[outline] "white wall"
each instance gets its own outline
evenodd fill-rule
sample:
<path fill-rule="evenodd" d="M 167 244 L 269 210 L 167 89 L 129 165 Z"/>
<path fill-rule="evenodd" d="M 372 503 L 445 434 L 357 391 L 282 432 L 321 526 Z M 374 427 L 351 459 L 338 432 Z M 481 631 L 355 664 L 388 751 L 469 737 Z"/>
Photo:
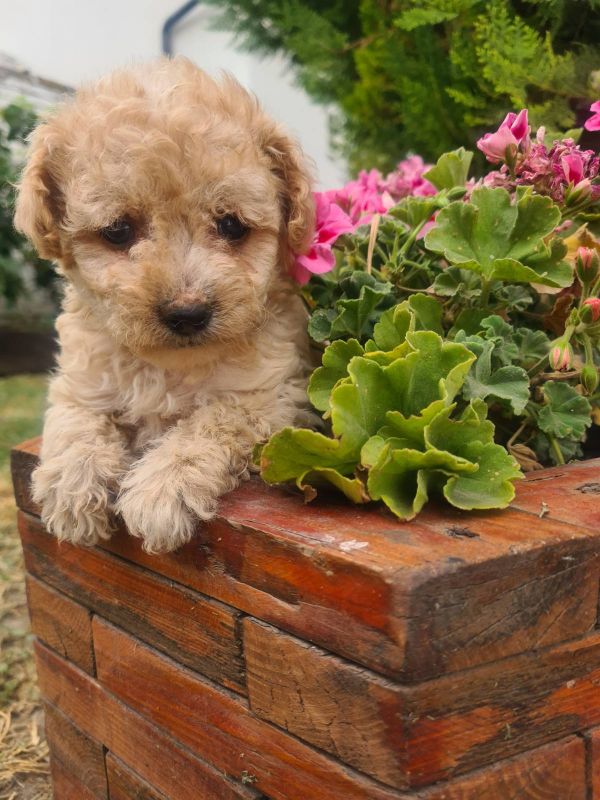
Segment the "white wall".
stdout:
<path fill-rule="evenodd" d="M 153 57 L 161 53 L 161 28 L 166 18 L 183 4 L 183 0 L 0 0 L 0 51 L 13 57 L 39 76 L 69 85 L 76 85 L 126 63 Z M 329 154 L 326 109 L 312 103 L 305 93 L 295 85 L 283 58 L 263 59 L 237 50 L 230 35 L 209 30 L 213 11 L 199 6 L 173 32 L 174 53 L 183 53 L 212 74 L 227 69 L 259 97 L 266 109 L 297 135 L 306 151 L 315 161 L 320 185 L 328 189 L 345 181 L 345 165 Z"/>

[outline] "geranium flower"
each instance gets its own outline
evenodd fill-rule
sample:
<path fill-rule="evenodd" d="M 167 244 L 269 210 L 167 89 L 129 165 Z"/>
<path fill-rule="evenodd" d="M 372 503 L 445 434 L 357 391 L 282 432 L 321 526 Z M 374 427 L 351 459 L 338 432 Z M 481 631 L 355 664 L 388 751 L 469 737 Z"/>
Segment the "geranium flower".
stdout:
<path fill-rule="evenodd" d="M 432 166 L 425 163 L 420 156 L 413 155 L 399 162 L 394 171 L 388 174 L 383 182 L 384 189 L 396 203 L 402 198 L 410 195 L 417 196 L 434 195 L 437 191 L 434 186 L 422 176 Z"/>
<path fill-rule="evenodd" d="M 510 112 L 505 118 L 496 132 L 486 134 L 477 141 L 477 146 L 485 155 L 488 161 L 495 163 L 499 163 L 509 158 L 514 158 L 522 145 L 522 150 L 527 150 L 529 145 L 529 133 L 528 114 L 527 109 L 523 109 L 517 114 Z"/>
<path fill-rule="evenodd" d="M 584 122 L 584 128 L 589 131 L 600 131 L 600 100 L 595 102 L 590 106 L 590 111 L 594 114 Z"/>
<path fill-rule="evenodd" d="M 600 160 L 592 150 L 582 150 L 572 139 L 556 140 L 549 149 L 544 143 L 545 133 L 544 127 L 537 130 L 536 140 L 529 144 L 525 152 L 519 153 L 510 172 L 506 164 L 488 174 L 483 180 L 485 186 L 499 186 L 513 191 L 518 185 L 532 185 L 538 193 L 550 196 L 555 202 L 562 203 L 566 201 L 572 205 L 586 199 L 595 200 L 600 196 L 600 186 L 592 182 L 599 176 Z"/>
<path fill-rule="evenodd" d="M 308 253 L 296 256 L 290 271 L 292 276 L 299 284 L 303 285 L 307 283 L 312 274 L 321 274 L 331 271 L 335 265 L 335 256 L 332 250 L 332 246 L 341 235 L 353 231 L 355 227 L 352 221 L 342 209 L 328 197 L 328 193 L 314 193 L 316 212 L 316 226 L 314 238 Z"/>
<path fill-rule="evenodd" d="M 340 189 L 325 193 L 326 197 L 341 208 L 349 217 L 356 226 L 370 223 L 374 213 L 386 213 L 390 206 L 384 197 L 385 187 L 381 173 L 376 168 L 369 171 L 361 171 L 357 179 L 348 183 Z"/>

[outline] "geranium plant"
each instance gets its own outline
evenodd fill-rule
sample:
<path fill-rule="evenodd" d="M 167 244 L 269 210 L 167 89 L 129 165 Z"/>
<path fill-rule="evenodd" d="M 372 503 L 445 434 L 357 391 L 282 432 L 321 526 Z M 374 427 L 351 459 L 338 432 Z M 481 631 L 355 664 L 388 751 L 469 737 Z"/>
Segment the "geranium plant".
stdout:
<path fill-rule="evenodd" d="M 308 329 L 313 341 L 323 348 L 321 364 L 311 376 L 307 395 L 321 419 L 315 430 L 286 428 L 257 448 L 256 460 L 267 483 L 294 482 L 310 500 L 322 486 L 333 486 L 356 504 L 381 499 L 400 519 L 414 518 L 432 492 L 442 493 L 451 504 L 464 509 L 503 507 L 514 497 L 513 481 L 529 470 L 579 457 L 600 402 L 598 366 L 600 362 L 600 239 L 596 238 L 600 216 L 600 159 L 570 139 L 548 141 L 543 128 L 532 138 L 526 110 L 508 115 L 497 131 L 484 136 L 476 143 L 494 168 L 481 179 L 468 178 L 472 154 L 462 149 L 444 154 L 433 167 L 412 156 L 385 177 L 374 169 L 337 191 L 317 195 L 318 228 L 311 252 L 298 258 L 295 274 L 310 313 Z M 598 126 L 597 112 L 586 124 Z"/>

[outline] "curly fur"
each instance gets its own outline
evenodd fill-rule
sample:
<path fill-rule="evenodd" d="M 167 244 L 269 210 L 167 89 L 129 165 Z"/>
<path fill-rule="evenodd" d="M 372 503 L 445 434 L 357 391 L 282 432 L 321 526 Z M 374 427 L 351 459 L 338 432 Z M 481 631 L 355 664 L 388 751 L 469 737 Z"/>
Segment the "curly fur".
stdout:
<path fill-rule="evenodd" d="M 67 285 L 62 313 L 57 323 L 61 347 L 58 370 L 51 382 L 40 465 L 33 476 L 34 498 L 42 506 L 44 522 L 58 538 L 87 545 L 109 536 L 115 510 L 150 553 L 175 549 L 191 538 L 198 519 L 207 520 L 215 514 L 218 498 L 246 477 L 253 444 L 283 426 L 306 420 L 305 381 L 309 363 L 305 314 L 286 273 L 292 251 L 303 251 L 312 237 L 314 217 L 310 175 L 297 145 L 230 76 L 216 82 L 183 58 L 121 70 L 78 92 L 33 132 L 29 160 L 20 183 L 15 225 L 31 239 L 41 256 L 54 260 Z M 203 335 L 183 341 L 163 324 L 158 310 L 166 305 L 185 305 L 210 301 L 216 311 Z M 139 233 L 130 249 L 118 250 L 102 238 L 98 231 L 126 215 Z M 250 228 L 240 242 L 227 242 L 216 233 L 215 218 L 233 213 Z"/>

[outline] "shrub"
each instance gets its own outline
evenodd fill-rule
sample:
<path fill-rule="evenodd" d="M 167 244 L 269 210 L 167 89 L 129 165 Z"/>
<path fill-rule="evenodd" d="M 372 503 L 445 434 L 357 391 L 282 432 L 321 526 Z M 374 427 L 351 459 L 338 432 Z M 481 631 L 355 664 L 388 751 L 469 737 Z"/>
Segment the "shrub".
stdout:
<path fill-rule="evenodd" d="M 218 25 L 235 31 L 246 47 L 263 52 L 281 51 L 291 57 L 300 82 L 316 100 L 336 103 L 342 115 L 334 120 L 334 136 L 356 170 L 367 165 L 388 169 L 406 152 L 416 152 L 430 159 L 458 145 L 473 144 L 482 130 L 500 121 L 511 107 L 528 107 L 533 121 L 563 133 L 577 124 L 574 108 L 578 99 L 592 100 L 599 93 L 592 72 L 600 67 L 600 3 L 596 0 L 397 0 L 388 3 L 372 0 L 208 0 L 221 9 Z"/>

